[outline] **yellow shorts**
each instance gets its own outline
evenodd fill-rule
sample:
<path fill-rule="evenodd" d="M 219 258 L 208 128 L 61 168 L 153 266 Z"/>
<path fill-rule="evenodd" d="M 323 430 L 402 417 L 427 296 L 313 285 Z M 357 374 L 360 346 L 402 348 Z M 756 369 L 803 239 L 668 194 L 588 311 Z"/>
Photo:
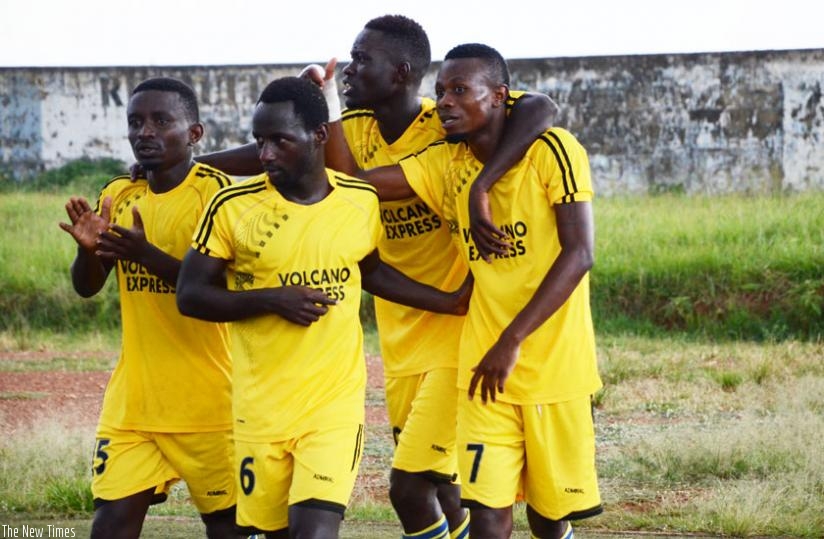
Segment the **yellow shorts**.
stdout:
<path fill-rule="evenodd" d="M 271 532 L 288 528 L 288 506 L 298 504 L 343 513 L 351 495 L 357 474 L 363 447 L 364 430 L 362 424 L 350 424 L 308 432 L 296 438 L 278 442 L 252 442 L 236 441 L 235 448 L 239 484 L 237 510 L 237 524 L 244 533 Z"/>
<path fill-rule="evenodd" d="M 402 377 L 387 377 L 385 381 L 387 409 L 396 445 L 393 461 L 393 468 L 412 473 L 424 472 L 435 479 L 447 482 L 457 481 L 457 456 L 455 452 L 456 411 L 458 396 L 456 385 L 457 369 L 441 368 L 418 375 Z"/>
<path fill-rule="evenodd" d="M 460 472 L 463 478 L 462 499 L 467 506 L 478 504 L 494 508 L 507 507 L 522 498 L 539 514 L 551 520 L 578 519 L 594 516 L 602 511 L 595 467 L 595 440 L 590 397 L 586 396 L 566 402 L 541 405 L 515 405 L 499 401 L 483 404 L 477 396 L 471 401 L 466 398 L 459 399 L 457 440 Z"/>
<path fill-rule="evenodd" d="M 164 501 L 172 484 L 181 479 L 185 481 L 194 504 L 202 515 L 233 507 L 236 501 L 236 482 L 234 472 L 233 444 L 231 431 L 192 433 L 163 433 L 123 430 L 100 426 L 96 435 L 92 467 L 92 493 L 96 504 L 121 499 L 151 488 L 155 488 L 155 504 Z"/>

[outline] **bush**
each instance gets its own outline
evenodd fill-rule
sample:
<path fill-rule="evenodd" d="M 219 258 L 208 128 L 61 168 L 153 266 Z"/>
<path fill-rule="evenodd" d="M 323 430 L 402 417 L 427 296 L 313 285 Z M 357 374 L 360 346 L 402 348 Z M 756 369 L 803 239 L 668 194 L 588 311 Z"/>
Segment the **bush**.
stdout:
<path fill-rule="evenodd" d="M 77 194 L 89 197 L 95 196 L 102 186 L 111 178 L 127 171 L 126 165 L 121 161 L 109 158 L 95 159 L 82 158 L 72 161 L 61 167 L 47 171 L 30 179 L 18 181 L 11 181 L 6 178 L 0 182 L 3 191 L 7 192 L 12 191 Z"/>

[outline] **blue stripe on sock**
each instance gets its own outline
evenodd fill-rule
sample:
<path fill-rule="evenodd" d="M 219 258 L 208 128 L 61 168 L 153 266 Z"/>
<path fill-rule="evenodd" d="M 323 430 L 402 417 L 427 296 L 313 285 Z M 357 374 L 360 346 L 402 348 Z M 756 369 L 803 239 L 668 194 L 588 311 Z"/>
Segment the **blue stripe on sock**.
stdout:
<path fill-rule="evenodd" d="M 449 537 L 449 532 L 448 523 L 444 517 L 441 517 L 440 524 L 434 528 L 422 534 L 413 534 L 409 535 L 403 534 L 402 539 L 443 539 Z"/>

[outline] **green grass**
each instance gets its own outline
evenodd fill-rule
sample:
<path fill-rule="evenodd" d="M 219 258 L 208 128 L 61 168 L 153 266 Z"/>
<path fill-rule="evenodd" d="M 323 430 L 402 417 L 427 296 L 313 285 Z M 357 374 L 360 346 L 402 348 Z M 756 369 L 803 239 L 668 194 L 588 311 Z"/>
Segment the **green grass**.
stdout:
<path fill-rule="evenodd" d="M 780 338 L 820 338 L 824 333 L 824 226 L 824 194 L 819 191 L 800 194 L 758 197 L 730 196 L 716 197 L 667 195 L 650 197 L 598 199 L 595 203 L 596 223 L 596 265 L 592 273 L 593 308 L 600 331 L 656 334 L 676 330 L 711 338 L 740 338 L 766 340 Z"/>
<path fill-rule="evenodd" d="M 89 300 L 80 299 L 73 290 L 69 276 L 69 268 L 75 253 L 75 241 L 58 227 L 58 222 L 67 220 L 64 208 L 68 195 L 14 192 L 0 195 L 0 221 L 4 225 L 0 234 L 0 289 L 4 290 L 0 298 L 0 309 L 4 314 L 0 323 L 0 330 L 13 331 L 25 339 L 26 333 L 47 330 L 66 332 L 95 329 L 116 329 L 119 323 L 119 309 L 116 295 L 115 280 L 111 279 L 102 293 Z"/>
<path fill-rule="evenodd" d="M 58 222 L 68 220 L 63 207 L 70 196 L 85 196 L 93 206 L 99 190 L 110 178 L 125 171 L 125 165 L 113 159 L 95 160 L 81 159 L 23 182 L 0 181 L 0 221 L 4 224 L 0 238 L 0 287 L 3 291 L 0 301 L 0 309 L 4 314 L 0 327 L 0 331 L 11 332 L 23 348 L 31 339 L 31 335 L 49 331 L 61 333 L 99 329 L 104 331 L 117 329 L 119 322 L 119 307 L 113 278 L 102 292 L 90 300 L 80 300 L 73 290 L 68 275 L 68 270 L 75 253 L 75 243 L 68 234 L 59 229 Z"/>
<path fill-rule="evenodd" d="M 126 164 L 118 160 L 109 158 L 93 159 L 82 158 L 70 162 L 63 166 L 20 181 L 14 181 L 0 175 L 0 192 L 41 192 L 78 195 L 89 198 L 95 196 L 105 181 L 126 171 Z"/>
<path fill-rule="evenodd" d="M 93 509 L 89 483 L 90 477 L 89 462 L 94 432 L 69 428 L 63 425 L 57 415 L 50 421 L 40 422 L 36 428 L 28 429 L 0 442 L 0 514 L 52 515 L 69 516 L 90 513 Z"/>
<path fill-rule="evenodd" d="M 601 198 L 595 201 L 596 229 L 596 264 L 592 272 L 592 304 L 598 333 L 660 335 L 678 332 L 700 338 L 772 340 L 779 339 L 820 339 L 824 332 L 824 192 L 811 192 L 789 195 L 755 197 L 737 196 L 710 197 L 667 194 L 649 197 Z M 70 237 L 56 226 L 66 218 L 63 206 L 70 195 L 80 193 L 94 199 L 95 191 L 112 175 L 123 170 L 117 163 L 80 161 L 44 175 L 25 187 L 0 189 L 0 218 L 4 224 L 0 234 L 0 309 L 3 313 L 0 330 L 13 331 L 26 340 L 26 333 L 48 330 L 61 332 L 116 329 L 118 325 L 118 302 L 113 278 L 102 293 L 89 300 L 80 300 L 73 291 L 67 273 L 76 249 Z M 366 328 L 375 326 L 370 297 L 365 294 L 361 310 Z"/>
<path fill-rule="evenodd" d="M 593 526 L 611 529 L 705 533 L 710 535 L 824 537 L 824 517 L 819 513 L 824 504 L 824 464 L 818 452 L 824 440 L 824 342 L 722 343 L 666 338 L 602 338 L 599 354 L 605 384 L 596 413 L 599 445 L 598 463 L 607 513 L 591 520 Z"/>

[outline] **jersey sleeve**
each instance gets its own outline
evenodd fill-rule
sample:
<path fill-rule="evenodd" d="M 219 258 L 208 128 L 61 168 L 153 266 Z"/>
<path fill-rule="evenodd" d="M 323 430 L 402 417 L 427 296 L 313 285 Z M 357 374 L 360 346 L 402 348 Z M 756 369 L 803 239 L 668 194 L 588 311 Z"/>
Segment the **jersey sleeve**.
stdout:
<path fill-rule="evenodd" d="M 546 151 L 542 154 L 546 162 L 541 165 L 542 169 L 547 172 L 545 179 L 545 186 L 550 204 L 561 204 L 586 201 L 591 201 L 594 195 L 592 184 L 588 157 L 586 151 L 573 135 L 567 131 L 559 128 L 551 128 L 540 137 L 546 146 Z"/>
<path fill-rule="evenodd" d="M 368 232 L 373 243 L 375 249 L 377 249 L 380 241 L 383 237 L 384 229 L 381 222 L 379 202 L 376 195 L 374 202 L 371 206 L 371 210 L 369 216 L 368 226 L 369 228 Z"/>
<path fill-rule="evenodd" d="M 428 206 L 441 215 L 444 215 L 445 187 L 443 179 L 446 170 L 441 150 L 442 144 L 438 143 L 431 145 L 421 152 L 406 157 L 398 162 L 410 186 L 415 192 Z"/>
<path fill-rule="evenodd" d="M 202 214 L 194 233 L 191 247 L 198 252 L 205 255 L 226 260 L 234 259 L 232 246 L 227 219 L 227 209 L 225 205 L 227 197 L 224 189 L 220 189 L 210 200 Z"/>
<path fill-rule="evenodd" d="M 107 197 L 111 197 L 112 201 L 111 211 L 113 212 L 112 217 L 114 219 L 114 213 L 116 210 L 116 203 L 120 194 L 123 190 L 124 185 L 128 186 L 132 184 L 131 180 L 129 176 L 117 176 L 108 181 L 101 189 L 98 195 L 94 210 L 98 215 L 101 214 L 103 202 Z"/>

